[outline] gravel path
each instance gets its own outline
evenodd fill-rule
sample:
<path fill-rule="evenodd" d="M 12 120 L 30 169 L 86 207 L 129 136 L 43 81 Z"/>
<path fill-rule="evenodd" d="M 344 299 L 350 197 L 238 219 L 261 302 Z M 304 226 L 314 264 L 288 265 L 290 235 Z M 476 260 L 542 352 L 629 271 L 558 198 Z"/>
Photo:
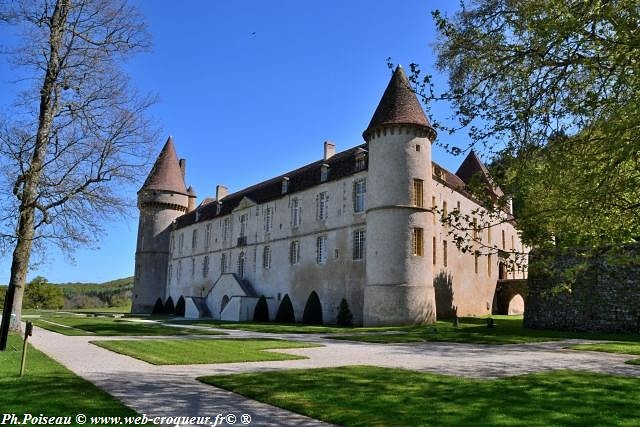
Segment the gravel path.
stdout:
<path fill-rule="evenodd" d="M 252 416 L 252 425 L 312 426 L 326 424 L 268 405 L 251 400 L 230 392 L 199 383 L 194 378 L 205 375 L 301 368 L 335 367 L 349 365 L 370 365 L 407 369 L 478 378 L 492 378 L 559 369 L 570 369 L 640 377 L 640 366 L 623 364 L 630 356 L 608 353 L 574 351 L 564 348 L 571 344 L 586 341 L 572 340 L 544 343 L 509 345 L 490 345 L 445 343 L 377 344 L 329 340 L 320 335 L 266 334 L 246 331 L 226 330 L 227 336 L 205 336 L 209 339 L 232 338 L 280 338 L 322 343 L 323 347 L 278 350 L 276 351 L 309 357 L 301 360 L 197 365 L 153 365 L 94 346 L 88 341 L 122 339 L 156 339 L 165 337 L 121 337 L 65 336 L 36 327 L 31 343 L 66 366 L 80 376 L 94 383 L 140 413 L 150 416 L 213 416 L 232 413 L 238 417 L 245 413 Z"/>

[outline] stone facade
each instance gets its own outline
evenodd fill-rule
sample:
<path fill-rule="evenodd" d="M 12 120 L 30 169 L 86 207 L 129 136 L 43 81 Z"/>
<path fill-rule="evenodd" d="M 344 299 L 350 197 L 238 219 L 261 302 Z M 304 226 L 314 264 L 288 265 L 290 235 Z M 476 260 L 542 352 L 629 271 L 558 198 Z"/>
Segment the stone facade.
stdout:
<path fill-rule="evenodd" d="M 203 314 L 203 306 L 214 319 L 251 320 L 257 297 L 266 296 L 270 318 L 274 318 L 281 302 L 287 294 L 292 303 L 296 319 L 300 321 L 309 296 L 315 291 L 320 298 L 325 323 L 335 323 L 338 305 L 344 297 L 348 302 L 356 324 L 377 325 L 433 322 L 437 316 L 490 314 L 497 280 L 506 274 L 501 266 L 507 261 L 496 254 L 477 256 L 457 250 L 446 226 L 442 225 L 435 210 L 458 210 L 463 214 L 471 214 L 481 208 L 465 191 L 465 180 L 473 173 L 487 174 L 486 170 L 472 151 L 456 175 L 431 162 L 431 144 L 436 137 L 402 70 L 397 68 L 364 135 L 365 143 L 339 153 L 331 143 L 324 143 L 324 156 L 318 161 L 238 192 L 227 194 L 226 187 L 217 186 L 215 198 L 205 198 L 197 208 L 190 202 L 196 196 L 182 183 L 175 196 L 191 198 L 181 201 L 180 210 L 166 211 L 159 224 L 150 226 L 154 213 L 141 207 L 141 214 L 134 294 L 134 308 L 149 307 L 148 301 L 185 298 L 187 315 Z M 490 229 L 478 231 L 477 239 L 506 253 L 524 250 L 512 221 L 504 221 Z M 162 258 L 151 259 L 145 254 L 151 244 L 163 249 Z M 144 184 L 138 199 L 144 199 L 150 190 Z M 511 278 L 524 277 L 525 271 L 509 272 Z M 150 271 L 164 269 L 164 280 Z M 173 178 L 185 171 L 173 169 Z M 135 302 L 143 296 L 145 304 Z"/>
<path fill-rule="evenodd" d="M 625 332 L 636 333 L 640 332 L 640 243 L 620 246 L 612 246 L 593 251 L 576 250 L 533 252 L 530 256 L 529 288 L 525 308 L 524 327 L 599 332 Z"/>

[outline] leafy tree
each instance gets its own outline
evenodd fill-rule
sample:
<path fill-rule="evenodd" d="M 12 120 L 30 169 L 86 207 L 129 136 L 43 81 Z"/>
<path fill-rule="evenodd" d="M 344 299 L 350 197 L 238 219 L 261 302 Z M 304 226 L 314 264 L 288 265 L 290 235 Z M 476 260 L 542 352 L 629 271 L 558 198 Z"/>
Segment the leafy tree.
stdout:
<path fill-rule="evenodd" d="M 64 303 L 64 298 L 62 289 L 55 285 L 48 283 L 47 279 L 41 276 L 38 276 L 27 284 L 24 296 L 24 304 L 25 308 L 42 309 L 59 309 L 63 307 Z"/>
<path fill-rule="evenodd" d="M 428 101 L 445 100 L 454 106 L 452 120 L 436 124 L 442 129 L 452 132 L 467 128 L 474 144 L 486 147 L 487 153 L 509 161 L 500 184 L 520 192 L 516 201 L 517 219 L 528 244 L 542 244 L 554 236 L 557 243 L 596 245 L 604 241 L 619 242 L 636 240 L 640 234 L 640 163 L 636 160 L 640 154 L 640 121 L 636 118 L 640 107 L 640 75 L 638 71 L 640 52 L 640 9 L 636 0 L 594 1 L 590 2 L 555 0 L 536 2 L 516 0 L 476 0 L 462 2 L 462 9 L 450 18 L 435 10 L 433 15 L 440 36 L 437 45 L 437 68 L 449 74 L 449 86 L 444 92 L 437 92 L 430 75 L 420 79 L 418 65 L 412 64 L 413 78 Z M 504 216 L 487 214 L 481 226 L 504 219 Z M 458 233 L 472 229 L 461 220 Z M 504 208 L 506 200 L 498 201 L 498 210 Z"/>
<path fill-rule="evenodd" d="M 353 316 L 350 310 L 347 300 L 343 297 L 338 308 L 338 313 L 336 322 L 338 326 L 342 326 L 349 327 L 353 326 Z"/>
<path fill-rule="evenodd" d="M 269 312 L 268 305 L 266 299 L 263 294 L 258 300 L 255 307 L 254 312 L 253 321 L 260 322 L 269 322 Z"/>
<path fill-rule="evenodd" d="M 185 311 L 186 307 L 185 300 L 183 296 L 181 296 L 178 300 L 175 307 L 175 315 L 178 316 L 184 317 L 185 315 Z"/>
<path fill-rule="evenodd" d="M 280 304 L 275 318 L 275 322 L 280 323 L 295 323 L 295 316 L 292 303 L 287 293 L 283 298 Z"/>
<path fill-rule="evenodd" d="M 312 291 L 306 303 L 305 308 L 303 314 L 303 323 L 313 325 L 322 325 L 323 323 L 322 306 L 318 294 L 314 291 Z"/>
<path fill-rule="evenodd" d="M 4 202 L 0 234 L 5 248 L 13 250 L 9 290 L 3 317 L 0 349 L 5 349 L 10 310 L 20 320 L 25 279 L 33 250 L 42 249 L 47 241 L 55 243 L 64 250 L 71 250 L 79 243 L 91 243 L 99 233 L 106 216 L 123 212 L 129 206 L 124 197 L 127 185 L 139 179 L 141 169 L 148 164 L 154 139 L 145 112 L 154 100 L 140 95 L 132 88 L 122 69 L 123 61 L 133 54 L 148 49 L 149 39 L 145 25 L 138 11 L 125 0 L 25 0 L 0 3 L 0 21 L 15 27 L 19 42 L 9 52 L 11 62 L 16 65 L 17 80 L 28 82 L 9 113 L 0 119 L 0 156 L 3 167 L 0 171 L 0 200 Z"/>
<path fill-rule="evenodd" d="M 164 311 L 164 305 L 161 298 L 159 297 L 156 301 L 154 305 L 154 307 L 152 311 L 152 314 L 162 314 Z"/>

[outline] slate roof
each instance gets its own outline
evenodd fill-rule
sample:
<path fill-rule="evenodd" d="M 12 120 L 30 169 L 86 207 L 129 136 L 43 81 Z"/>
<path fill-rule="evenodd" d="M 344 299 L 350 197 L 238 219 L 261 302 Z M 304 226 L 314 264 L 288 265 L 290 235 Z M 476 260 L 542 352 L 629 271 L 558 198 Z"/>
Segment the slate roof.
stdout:
<path fill-rule="evenodd" d="M 326 182 L 335 181 L 368 169 L 367 157 L 365 155 L 365 164 L 363 170 L 356 170 L 356 154 L 367 150 L 367 144 L 365 143 L 342 152 L 338 153 L 326 160 L 322 159 L 297 169 L 231 194 L 224 197 L 221 201 L 211 200 L 206 203 L 202 203 L 193 211 L 177 218 L 176 223 L 176 228 L 181 228 L 195 223 L 197 214 L 198 222 L 229 214 L 236 208 L 245 197 L 259 205 L 283 197 L 282 190 L 282 182 L 285 177 L 289 178 L 287 195 L 299 192 L 321 184 L 320 180 L 322 165 L 326 163 L 329 167 Z"/>
<path fill-rule="evenodd" d="M 484 164 L 476 154 L 474 150 L 471 150 L 456 172 L 456 175 L 462 179 L 465 184 L 469 184 L 473 177 L 476 176 L 485 184 L 490 195 L 494 200 L 500 197 L 504 196 L 504 194 L 500 188 L 495 184 L 488 170 Z"/>
<path fill-rule="evenodd" d="M 368 127 L 363 133 L 364 139 L 370 131 L 382 126 L 396 124 L 411 124 L 423 126 L 431 128 L 431 125 L 425 114 L 421 105 L 412 89 L 409 81 L 402 67 L 398 66 L 394 72 L 390 81 L 373 115 Z"/>
<path fill-rule="evenodd" d="M 145 190 L 156 190 L 167 191 L 187 195 L 189 194 L 187 190 L 176 153 L 172 137 L 169 137 L 161 151 L 152 168 L 140 191 Z"/>

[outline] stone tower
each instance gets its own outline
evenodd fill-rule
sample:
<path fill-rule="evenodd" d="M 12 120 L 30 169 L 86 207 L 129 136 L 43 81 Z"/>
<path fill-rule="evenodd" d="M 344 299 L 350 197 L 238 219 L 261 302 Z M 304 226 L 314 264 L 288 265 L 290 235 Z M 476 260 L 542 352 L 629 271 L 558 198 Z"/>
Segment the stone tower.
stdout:
<path fill-rule="evenodd" d="M 137 239 L 137 248 L 135 258 L 135 272 L 132 313 L 151 313 L 156 300 L 160 297 L 164 303 L 166 297 L 167 269 L 169 259 L 170 243 L 169 239 L 171 223 L 179 216 L 188 211 L 189 207 L 193 206 L 194 192 L 187 190 L 184 179 L 185 171 L 185 163 L 184 159 L 178 160 L 172 138 L 169 137 L 138 194 L 138 207 L 140 212 Z"/>
<path fill-rule="evenodd" d="M 363 136 L 368 143 L 369 161 L 367 191 L 366 282 L 364 293 L 364 325 L 375 325 L 429 323 L 435 321 L 435 298 L 433 284 L 433 269 L 431 259 L 427 257 L 426 248 L 432 233 L 432 215 L 427 207 L 431 202 L 432 171 L 431 154 L 431 144 L 436 136 L 403 70 L 399 65 L 395 71 Z M 414 198 L 414 189 L 422 187 L 421 199 Z M 414 235 L 421 239 L 419 248 L 414 247 Z"/>

